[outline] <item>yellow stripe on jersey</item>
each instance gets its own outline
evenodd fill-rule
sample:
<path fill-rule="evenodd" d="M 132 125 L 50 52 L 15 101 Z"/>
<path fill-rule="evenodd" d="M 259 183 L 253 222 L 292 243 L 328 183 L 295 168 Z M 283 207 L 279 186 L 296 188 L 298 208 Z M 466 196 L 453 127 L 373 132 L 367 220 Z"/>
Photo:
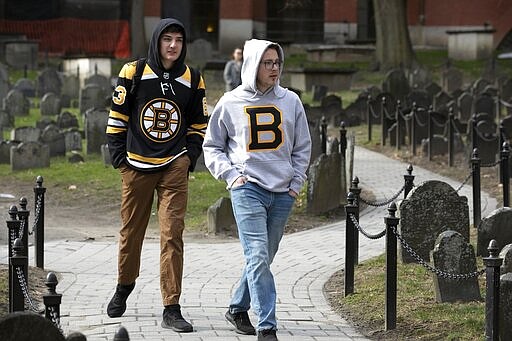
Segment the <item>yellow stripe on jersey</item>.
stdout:
<path fill-rule="evenodd" d="M 171 160 L 176 156 L 165 157 L 167 158 L 155 158 L 147 157 L 129 152 L 127 152 L 128 158 L 138 161 L 142 162 L 147 163 L 158 165 L 164 164 L 170 160 Z"/>
<path fill-rule="evenodd" d="M 107 126 L 106 133 L 109 134 L 113 134 L 124 133 L 128 130 L 126 128 L 122 128 L 118 127 Z"/>
<path fill-rule="evenodd" d="M 108 117 L 121 120 L 125 122 L 128 122 L 129 120 L 129 116 L 127 115 L 125 115 L 117 111 L 111 110 Z"/>

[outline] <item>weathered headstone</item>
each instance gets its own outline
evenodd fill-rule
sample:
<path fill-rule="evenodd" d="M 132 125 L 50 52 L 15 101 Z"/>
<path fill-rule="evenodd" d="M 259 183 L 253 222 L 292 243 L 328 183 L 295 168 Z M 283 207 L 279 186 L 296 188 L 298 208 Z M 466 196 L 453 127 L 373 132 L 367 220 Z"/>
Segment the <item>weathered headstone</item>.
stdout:
<path fill-rule="evenodd" d="M 407 79 L 403 70 L 399 69 L 395 69 L 389 71 L 386 75 L 385 79 L 382 83 L 382 91 L 390 93 L 394 98 L 403 102 L 405 101 L 407 95 L 410 91 L 410 87 Z"/>
<path fill-rule="evenodd" d="M 63 131 L 65 140 L 65 146 L 66 152 L 77 151 L 81 151 L 82 149 L 82 135 L 78 130 L 77 128 L 69 128 Z"/>
<path fill-rule="evenodd" d="M 90 109 L 85 112 L 85 122 L 84 127 L 86 143 L 86 154 L 101 153 L 101 145 L 107 143 L 106 134 L 106 130 L 108 118 L 108 113 L 106 109 L 100 110 Z"/>
<path fill-rule="evenodd" d="M 340 174 L 341 164 L 341 157 L 339 153 L 334 153 L 329 155 L 323 154 L 319 156 L 309 168 L 309 179 L 307 187 L 307 212 L 313 214 L 319 214 L 328 212 L 340 206 L 341 198 L 341 178 Z"/>
<path fill-rule="evenodd" d="M 9 75 L 6 67 L 4 64 L 0 63 L 0 101 L 3 101 L 10 89 L 11 89 L 9 81 Z M 0 102 L 0 103 L 4 103 L 2 102 Z"/>
<path fill-rule="evenodd" d="M 102 144 L 101 147 L 101 157 L 103 161 L 105 166 L 112 166 L 111 157 L 108 144 Z"/>
<path fill-rule="evenodd" d="M 482 78 L 478 78 L 478 79 L 474 81 L 472 86 L 473 94 L 476 96 L 480 95 L 483 91 L 483 90 L 486 86 L 490 85 L 490 82 L 486 79 Z"/>
<path fill-rule="evenodd" d="M 414 188 L 400 204 L 397 213 L 400 218 L 399 227 L 400 234 L 412 249 L 424 260 L 428 260 L 430 256 L 430 251 L 433 249 L 437 236 L 444 231 L 449 230 L 453 230 L 459 233 L 464 237 L 466 241 L 469 241 L 469 210 L 467 198 L 459 195 L 450 185 L 444 182 L 436 180 L 431 180 L 423 183 Z M 404 263 L 412 263 L 417 260 L 411 255 L 400 245 L 399 250 L 399 259 Z"/>
<path fill-rule="evenodd" d="M 496 124 L 487 120 L 480 120 L 476 125 L 475 129 L 475 133 L 472 137 L 474 140 L 474 144 L 478 148 L 480 159 L 482 164 L 490 164 L 495 162 L 500 149 L 499 141 L 499 137 L 496 132 Z"/>
<path fill-rule="evenodd" d="M 16 82 L 13 87 L 13 89 L 17 89 L 23 93 L 25 97 L 35 97 L 36 93 L 36 90 L 34 82 L 32 80 L 24 78 L 19 78 Z"/>
<path fill-rule="evenodd" d="M 442 91 L 442 87 L 437 84 L 438 83 L 433 82 L 429 84 L 425 87 L 425 89 L 429 97 L 430 102 L 433 102 L 435 95 L 441 91 Z"/>
<path fill-rule="evenodd" d="M 495 101 L 493 97 L 485 93 L 476 97 L 473 104 L 473 113 L 479 114 L 482 113 L 486 113 L 490 115 L 494 118 L 496 116 L 496 112 L 495 107 L 496 106 Z"/>
<path fill-rule="evenodd" d="M 102 75 L 98 74 L 93 74 L 93 75 L 89 77 L 84 80 L 84 85 L 86 86 L 91 84 L 95 84 L 99 86 L 105 94 L 112 90 L 110 82 L 110 79 Z"/>
<path fill-rule="evenodd" d="M 38 314 L 30 312 L 16 312 L 4 316 L 0 321 L 0 340 L 9 341 L 17 341 L 21 340 L 26 341 L 66 341 L 60 330 L 48 319 Z"/>
<path fill-rule="evenodd" d="M 512 243 L 505 245 L 500 252 L 499 257 L 503 259 L 503 261 L 502 265 L 500 269 L 500 273 L 503 274 L 508 272 L 512 272 Z"/>
<path fill-rule="evenodd" d="M 8 128 L 14 128 L 15 123 L 14 116 L 10 115 L 9 113 L 5 111 L 0 109 L 0 127 L 1 129 Z"/>
<path fill-rule="evenodd" d="M 12 171 L 35 168 L 46 168 L 50 166 L 50 150 L 48 145 L 45 145 L 38 142 L 23 142 L 18 145 L 11 148 L 10 155 L 10 162 Z"/>
<path fill-rule="evenodd" d="M 508 272 L 500 276 L 499 305 L 499 328 L 500 340 L 509 340 L 511 335 L 512 327 L 512 273 Z"/>
<path fill-rule="evenodd" d="M 49 125 L 42 131 L 40 141 L 45 144 L 49 146 L 50 150 L 50 156 L 61 156 L 65 155 L 66 151 L 65 136 L 56 125 Z"/>
<path fill-rule="evenodd" d="M 96 84 L 89 84 L 80 90 L 79 105 L 80 113 L 84 114 L 87 110 L 92 109 L 105 109 L 107 106 L 107 98 L 110 94 L 103 90 L 102 87 Z"/>
<path fill-rule="evenodd" d="M 41 131 L 39 128 L 28 126 L 24 126 L 22 127 L 18 127 L 12 130 L 11 131 L 11 140 L 13 140 L 23 142 L 35 142 L 39 141 L 41 135 Z"/>
<path fill-rule="evenodd" d="M 461 71 L 457 69 L 453 68 L 448 68 L 442 72 L 442 86 L 444 91 L 448 93 L 451 93 L 457 89 L 461 88 L 463 83 L 463 75 Z"/>
<path fill-rule="evenodd" d="M 62 80 L 60 75 L 55 69 L 51 68 L 46 68 L 40 72 L 37 79 L 37 93 L 41 98 L 45 94 L 51 92 L 55 94 L 60 96 L 62 87 Z"/>
<path fill-rule="evenodd" d="M 64 97 L 65 96 L 70 100 L 79 98 L 80 85 L 80 81 L 78 77 L 75 75 L 67 75 L 63 76 L 63 83 L 61 95 Z"/>
<path fill-rule="evenodd" d="M 409 73 L 409 83 L 412 89 L 424 89 L 427 85 L 431 83 L 432 79 L 432 76 L 429 70 L 424 67 L 420 66 L 418 66 L 413 69 L 411 73 Z"/>
<path fill-rule="evenodd" d="M 29 100 L 25 97 L 21 91 L 13 89 L 8 92 L 6 96 L 3 100 L 3 108 L 10 114 L 14 116 L 26 116 L 29 114 L 30 104 Z"/>
<path fill-rule="evenodd" d="M 486 217 L 482 218 L 481 222 L 478 227 L 477 251 L 477 255 L 482 256 L 487 256 L 488 252 L 487 249 L 489 242 L 494 238 L 497 242 L 499 250 L 506 245 L 512 243 L 512 230 L 510 227 L 510 223 L 512 220 L 512 208 L 508 207 L 503 207 L 493 211 Z"/>
<path fill-rule="evenodd" d="M 40 103 L 40 107 L 41 115 L 44 116 L 50 116 L 59 115 L 61 111 L 62 107 L 60 97 L 53 93 L 46 93 L 42 98 Z"/>
<path fill-rule="evenodd" d="M 77 128 L 79 127 L 79 123 L 77 117 L 73 114 L 67 111 L 65 111 L 58 115 L 56 123 L 58 127 L 62 129 L 69 128 Z"/>
<path fill-rule="evenodd" d="M 448 230 L 441 233 L 436 240 L 434 248 L 431 255 L 433 266 L 446 274 L 459 275 L 471 274 L 477 272 L 476 259 L 473 247 L 460 233 L 450 230 Z M 436 302 L 440 303 L 457 301 L 464 302 L 477 301 L 481 300 L 478 279 L 476 276 L 461 280 L 451 279 L 442 275 L 433 274 Z"/>
<path fill-rule="evenodd" d="M 0 141 L 0 164 L 9 164 L 10 162 L 10 153 L 11 147 L 19 145 L 20 141 L 13 141 L 10 140 L 6 141 Z"/>
<path fill-rule="evenodd" d="M 468 92 L 463 92 L 457 99 L 457 105 L 459 109 L 459 117 L 462 122 L 468 122 L 471 118 L 473 114 L 472 108 L 474 99 L 472 95 Z"/>
<path fill-rule="evenodd" d="M 207 213 L 207 219 L 208 233 L 216 235 L 217 234 L 225 234 L 233 236 L 238 236 L 237 225 L 234 217 L 230 198 L 222 197 L 216 201 L 213 205 L 208 208 Z"/>

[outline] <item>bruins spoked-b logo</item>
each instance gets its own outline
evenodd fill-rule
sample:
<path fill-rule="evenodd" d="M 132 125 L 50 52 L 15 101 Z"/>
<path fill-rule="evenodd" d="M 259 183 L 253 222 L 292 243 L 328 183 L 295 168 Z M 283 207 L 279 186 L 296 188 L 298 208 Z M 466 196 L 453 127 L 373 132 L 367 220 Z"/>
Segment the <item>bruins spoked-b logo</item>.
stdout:
<path fill-rule="evenodd" d="M 141 128 L 150 140 L 161 143 L 166 142 L 173 139 L 181 124 L 181 115 L 178 107 L 174 102 L 161 98 L 157 98 L 147 103 L 143 109 L 140 119 Z"/>

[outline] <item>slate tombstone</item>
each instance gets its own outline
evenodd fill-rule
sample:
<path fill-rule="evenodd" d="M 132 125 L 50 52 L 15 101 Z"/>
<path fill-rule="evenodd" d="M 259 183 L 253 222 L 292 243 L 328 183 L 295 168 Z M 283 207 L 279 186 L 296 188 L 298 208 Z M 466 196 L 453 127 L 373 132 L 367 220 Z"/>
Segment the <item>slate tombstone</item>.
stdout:
<path fill-rule="evenodd" d="M 36 122 L 36 128 L 40 129 L 41 131 L 45 129 L 48 126 L 52 124 L 56 124 L 55 120 L 51 117 L 50 116 L 42 117 L 42 118 Z"/>
<path fill-rule="evenodd" d="M 42 132 L 40 140 L 43 143 L 49 146 L 50 150 L 50 157 L 57 156 L 64 156 L 66 152 L 65 135 L 60 130 L 57 126 L 52 124 L 46 127 Z"/>
<path fill-rule="evenodd" d="M 441 80 L 443 90 L 448 93 L 451 93 L 457 89 L 461 88 L 463 84 L 463 75 L 461 71 L 457 69 L 450 67 L 452 68 L 445 69 L 442 73 L 442 82 Z"/>
<path fill-rule="evenodd" d="M 19 145 L 20 143 L 19 141 L 15 141 L 9 140 L 7 141 L 0 141 L 0 164 L 10 164 L 10 155 L 11 147 L 15 147 Z"/>
<path fill-rule="evenodd" d="M 15 312 L 6 315 L 0 319 L 0 340 L 7 341 L 66 341 L 60 330 L 48 319 L 38 314 L 30 312 Z"/>
<path fill-rule="evenodd" d="M 11 170 L 14 171 L 35 168 L 46 168 L 50 166 L 50 149 L 48 145 L 42 144 L 38 142 L 23 142 L 18 145 L 11 148 L 10 153 L 10 158 Z"/>
<path fill-rule="evenodd" d="M 428 124 L 429 116 L 427 109 L 422 107 L 418 107 L 411 113 L 415 116 L 411 120 L 411 131 L 414 123 L 414 138 L 412 135 L 412 130 L 410 135 L 412 139 L 416 145 L 420 145 L 424 139 L 428 139 Z"/>
<path fill-rule="evenodd" d="M 510 223 L 512 220 L 512 208 L 508 207 L 503 207 L 493 211 L 486 217 L 482 218 L 477 230 L 477 255 L 482 256 L 487 256 L 488 254 L 487 248 L 491 240 L 494 239 L 497 241 L 499 250 L 506 245 L 512 243 L 512 230 L 510 227 Z"/>
<path fill-rule="evenodd" d="M 454 99 L 444 91 L 439 91 L 434 97 L 433 106 L 435 111 L 447 114 L 449 110 L 449 108 L 448 103 Z"/>
<path fill-rule="evenodd" d="M 479 120 L 476 125 L 472 143 L 478 148 L 480 159 L 482 164 L 491 164 L 496 162 L 500 149 L 499 137 L 496 133 L 496 124 L 490 121 L 486 120 Z"/>
<path fill-rule="evenodd" d="M 408 108 L 409 109 L 413 107 L 414 104 L 418 108 L 422 108 L 427 109 L 431 106 L 432 102 L 429 99 L 428 93 L 424 90 L 418 89 L 414 89 L 407 95 L 406 100 L 404 104 L 404 108 Z"/>
<path fill-rule="evenodd" d="M 382 91 L 390 93 L 395 99 L 404 102 L 407 95 L 410 91 L 410 87 L 407 79 L 403 70 L 399 69 L 395 69 L 389 71 L 386 75 L 385 79 L 382 83 Z"/>
<path fill-rule="evenodd" d="M 320 214 L 328 212 L 336 208 L 340 207 L 341 197 L 346 195 L 346 193 L 341 193 L 341 178 L 340 174 L 341 164 L 341 156 L 338 152 L 329 155 L 323 154 L 319 156 L 309 168 L 309 178 L 307 186 L 307 212 L 311 214 Z"/>
<path fill-rule="evenodd" d="M 414 188 L 400 204 L 397 212 L 400 219 L 399 226 L 399 232 L 404 239 L 413 250 L 424 260 L 428 260 L 430 256 L 430 252 L 434 247 L 437 236 L 442 232 L 448 230 L 453 230 L 459 233 L 464 237 L 466 241 L 469 241 L 469 210 L 467 198 L 459 195 L 450 185 L 444 182 L 436 180 L 431 180 L 423 183 Z M 411 255 L 400 245 L 399 250 L 399 259 L 404 263 L 411 263 L 416 262 L 415 258 Z"/>
<path fill-rule="evenodd" d="M 493 121 L 496 116 L 495 103 L 494 98 L 490 95 L 486 93 L 484 93 L 475 97 L 473 105 L 473 113 L 479 114 L 480 113 L 486 113 L 490 115 L 491 115 Z"/>
<path fill-rule="evenodd" d="M 63 130 L 64 137 L 65 143 L 65 148 L 66 152 L 75 151 L 81 151 L 82 149 L 82 135 L 78 129 L 76 128 L 68 128 Z"/>
<path fill-rule="evenodd" d="M 107 110 L 90 109 L 85 112 L 85 122 L 84 126 L 86 143 L 86 154 L 101 153 L 101 145 L 107 143 L 106 134 L 106 130 L 108 118 L 108 114 Z"/>
<path fill-rule="evenodd" d="M 7 95 L 7 94 L 11 88 L 9 81 L 9 75 L 6 67 L 4 64 L 0 63 L 0 100 L 3 100 Z"/>
<path fill-rule="evenodd" d="M 500 340 L 510 340 L 510 332 L 512 329 L 512 273 L 508 272 L 500 276 L 500 286 L 499 295 L 500 299 L 499 306 L 499 328 Z"/>
<path fill-rule="evenodd" d="M 335 126 L 341 122 L 343 118 L 342 103 L 342 98 L 336 95 L 329 95 L 322 98 L 321 103 L 322 112 L 326 119 L 328 124 L 332 126 Z"/>
<path fill-rule="evenodd" d="M 71 100 L 78 100 L 79 96 L 80 88 L 80 81 L 78 77 L 74 75 L 63 75 L 63 84 L 61 96 L 62 102 L 63 107 L 71 107 Z"/>
<path fill-rule="evenodd" d="M 39 74 L 37 78 L 37 93 L 40 97 L 47 93 L 51 92 L 55 94 L 60 96 L 62 88 L 62 80 L 59 74 L 56 69 L 50 68 L 44 68 Z"/>
<path fill-rule="evenodd" d="M 511 80 L 510 78 L 506 80 L 501 87 L 500 94 L 501 98 L 507 102 L 512 102 L 512 78 Z"/>
<path fill-rule="evenodd" d="M 431 259 L 435 268 L 447 274 L 460 275 L 471 274 L 477 272 L 476 257 L 473 247 L 459 232 L 448 230 L 443 232 L 437 237 L 434 248 L 431 252 Z M 437 303 L 454 302 L 462 302 L 481 301 L 481 296 L 477 276 L 462 280 L 446 278 L 443 275 L 433 274 L 435 295 Z"/>
<path fill-rule="evenodd" d="M 30 107 L 30 101 L 25 97 L 21 91 L 13 89 L 8 92 L 6 97 L 3 100 L 3 108 L 10 114 L 14 116 L 28 116 Z"/>
<path fill-rule="evenodd" d="M 21 78 L 16 81 L 16 82 L 13 87 L 13 89 L 17 89 L 23 93 L 25 97 L 35 97 L 36 95 L 36 88 L 34 82 L 34 81 L 25 78 Z"/>
<path fill-rule="evenodd" d="M 35 142 L 39 141 L 41 134 L 41 129 L 40 129 L 36 127 L 26 126 L 21 126 L 23 127 L 18 127 L 11 130 L 11 140 L 23 142 Z"/>
<path fill-rule="evenodd" d="M 483 91 L 485 87 L 491 84 L 487 79 L 481 78 L 479 78 L 473 82 L 472 89 L 474 95 L 477 96 L 484 92 Z"/>
<path fill-rule="evenodd" d="M 469 92 L 463 92 L 457 99 L 457 104 L 459 111 L 458 110 L 458 115 L 461 121 L 464 122 L 468 122 L 471 118 L 473 114 L 472 108 L 473 104 L 474 98 Z"/>
<path fill-rule="evenodd" d="M 316 159 L 318 157 L 322 154 L 321 135 L 320 129 L 321 127 L 321 119 L 311 120 L 308 117 L 308 125 L 311 138 L 311 151 L 310 164 L 312 164 Z"/>
<path fill-rule="evenodd" d="M 80 90 L 79 103 L 80 113 L 83 114 L 87 111 L 91 109 L 102 109 L 106 108 L 109 104 L 108 103 L 107 97 L 111 95 L 111 93 L 107 93 L 102 87 L 96 84 L 89 84 Z"/>
<path fill-rule="evenodd" d="M 501 267 L 500 268 L 500 273 L 503 274 L 508 273 L 508 272 L 512 273 L 512 243 L 508 243 L 510 244 L 505 245 L 500 252 L 499 257 L 503 259 L 503 262 Z"/>
<path fill-rule="evenodd" d="M 57 121 L 56 123 L 58 127 L 62 129 L 69 128 L 77 128 L 79 127 L 79 123 L 77 117 L 72 113 L 68 111 L 64 111 L 57 116 Z"/>
<path fill-rule="evenodd" d="M 111 84 L 110 79 L 102 75 L 98 74 L 93 74 L 93 75 L 89 77 L 84 80 L 84 85 L 86 86 L 91 84 L 95 84 L 99 86 L 102 90 L 103 92 L 107 92 L 112 91 L 112 87 Z"/>
<path fill-rule="evenodd" d="M 442 91 L 442 88 L 437 83 L 433 82 L 429 84 L 425 87 L 425 89 L 429 97 L 430 102 L 434 103 L 433 102 L 435 95 L 441 91 Z"/>
<path fill-rule="evenodd" d="M 432 76 L 429 70 L 423 67 L 419 66 L 416 66 L 409 74 L 409 83 L 412 89 L 424 89 L 427 85 L 431 83 L 432 79 Z"/>
<path fill-rule="evenodd" d="M 208 233 L 216 235 L 219 234 L 226 234 L 232 236 L 238 236 L 238 232 L 236 222 L 234 217 L 230 198 L 222 197 L 217 200 L 213 205 L 208 208 L 207 213 L 207 221 Z"/>
<path fill-rule="evenodd" d="M 14 116 L 8 113 L 7 111 L 0 109 L 0 131 L 4 129 L 5 128 L 14 128 L 15 123 Z"/>
<path fill-rule="evenodd" d="M 50 116 L 59 115 L 62 109 L 62 106 L 60 97 L 55 94 L 50 92 L 51 93 L 46 93 L 42 98 L 40 104 L 41 115 L 44 116 Z"/>
<path fill-rule="evenodd" d="M 346 112 L 347 117 L 351 118 L 352 117 L 357 117 L 360 123 L 361 122 L 366 122 L 367 120 L 367 96 L 363 96 L 359 95 L 354 102 L 350 103 L 345 109 L 345 114 Z M 352 120 L 351 119 L 347 126 L 354 126 L 358 124 L 352 124 Z"/>

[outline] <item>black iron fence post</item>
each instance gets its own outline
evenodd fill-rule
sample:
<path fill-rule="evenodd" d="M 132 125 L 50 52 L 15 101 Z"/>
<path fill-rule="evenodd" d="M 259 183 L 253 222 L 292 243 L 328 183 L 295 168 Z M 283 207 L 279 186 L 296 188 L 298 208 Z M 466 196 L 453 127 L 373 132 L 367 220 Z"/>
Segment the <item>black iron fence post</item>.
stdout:
<path fill-rule="evenodd" d="M 386 142 L 386 124 L 385 124 L 387 117 L 386 110 L 387 112 L 386 105 L 386 98 L 384 95 L 381 100 L 381 146 L 385 146 Z"/>
<path fill-rule="evenodd" d="M 412 106 L 411 117 L 411 124 L 410 122 L 411 130 L 411 141 L 410 141 L 412 149 L 412 155 L 416 156 L 416 125 L 417 107 L 416 102 L 413 102 Z"/>
<path fill-rule="evenodd" d="M 502 265 L 503 259 L 499 257 L 499 249 L 496 240 L 492 239 L 488 245 L 489 257 L 484 257 L 483 261 L 486 268 L 486 305 L 485 309 L 486 323 L 485 336 L 486 340 L 499 341 L 499 312 L 500 290 L 500 266 Z"/>
<path fill-rule="evenodd" d="M 407 196 L 414 186 L 414 180 L 415 176 L 413 174 L 412 176 L 413 167 L 410 163 L 406 170 L 408 174 L 404 174 L 404 199 L 408 198 L 407 197 Z"/>
<path fill-rule="evenodd" d="M 480 180 L 480 169 L 481 161 L 479 157 L 478 150 L 476 147 L 473 151 L 471 159 L 472 176 L 473 214 L 473 220 L 474 228 L 478 228 L 481 221 L 481 195 L 480 191 L 481 187 Z"/>
<path fill-rule="evenodd" d="M 52 272 L 48 272 L 45 284 L 47 286 L 48 290 L 47 294 L 43 295 L 43 300 L 45 307 L 45 317 L 56 325 L 57 328 L 60 329 L 60 306 L 62 298 L 62 294 L 58 294 L 56 291 L 56 287 L 58 283 L 57 276 Z"/>
<path fill-rule="evenodd" d="M 20 238 L 16 238 L 14 242 L 13 249 L 13 255 L 9 259 L 9 290 L 10 288 L 9 297 L 9 312 L 25 311 L 24 302 L 24 296 L 23 289 L 22 285 L 18 276 L 18 269 L 20 269 L 22 274 L 26 273 L 26 269 L 28 266 L 28 261 L 27 257 L 22 254 L 23 250 L 22 242 Z M 28 294 L 28 289 L 26 286 L 25 288 Z"/>
<path fill-rule="evenodd" d="M 385 319 L 385 330 L 391 330 L 396 328 L 397 284 L 397 241 L 395 233 L 392 231 L 397 229 L 399 219 L 395 215 L 397 209 L 396 205 L 393 201 L 388 207 L 388 216 L 383 219 L 386 225 L 386 284 Z"/>
<path fill-rule="evenodd" d="M 341 121 L 339 133 L 340 137 L 340 143 L 339 147 L 340 149 L 340 153 L 343 159 L 346 159 L 347 140 L 346 136 L 347 132 L 346 128 L 345 123 L 344 121 Z"/>
<path fill-rule="evenodd" d="M 368 95 L 367 100 L 367 114 L 368 132 L 368 141 L 371 141 L 372 139 L 372 124 L 373 110 L 371 105 L 372 99 L 371 95 Z"/>
<path fill-rule="evenodd" d="M 510 207 L 510 200 L 509 185 L 510 181 L 509 176 L 509 167 L 508 162 L 510 151 L 508 142 L 505 142 L 502 149 L 500 154 L 501 158 L 500 162 L 501 176 L 502 185 L 503 193 L 503 207 Z"/>
<path fill-rule="evenodd" d="M 14 242 L 18 236 L 18 232 L 20 228 L 21 222 L 17 218 L 17 211 L 18 213 L 17 207 L 13 205 L 10 207 L 8 212 L 9 216 L 9 220 L 6 220 L 7 229 L 8 237 L 7 235 L 8 251 L 8 256 L 9 258 L 13 256 L 13 248 Z M 9 278 L 8 283 L 9 281 L 8 287 L 10 294 L 12 291 L 12 285 L 11 272 L 9 268 Z M 12 312 L 11 305 L 9 307 L 9 311 Z"/>
<path fill-rule="evenodd" d="M 36 266 L 42 269 L 44 268 L 44 195 L 47 189 L 43 187 L 43 176 L 38 176 L 36 180 L 36 187 L 34 187 L 35 199 L 35 221 L 36 221 L 34 234 L 35 244 L 35 252 Z"/>
<path fill-rule="evenodd" d="M 401 149 L 401 137 L 402 139 L 401 132 L 401 101 L 397 99 L 396 106 L 395 116 L 396 124 L 396 136 L 395 134 L 396 142 L 396 149 L 397 151 Z"/>
<path fill-rule="evenodd" d="M 345 207 L 346 216 L 345 249 L 345 258 L 344 281 L 344 293 L 345 297 L 354 292 L 354 267 L 355 261 L 354 256 L 356 247 L 354 237 L 357 230 L 352 219 L 354 217 L 358 214 L 358 208 L 355 202 L 355 196 L 353 192 L 348 192 L 347 199 L 348 203 Z"/>
<path fill-rule="evenodd" d="M 23 245 L 23 255 L 28 256 L 28 237 L 29 221 L 28 217 L 30 212 L 27 209 L 27 197 L 21 197 L 19 201 L 20 208 L 18 211 L 18 217 L 20 221 L 20 225 L 21 237 Z M 28 270 L 26 268 L 25 277 L 28 278 Z"/>
<path fill-rule="evenodd" d="M 128 331 L 122 326 L 120 326 L 120 327 L 115 334 L 113 341 L 130 341 Z"/>
<path fill-rule="evenodd" d="M 352 192 L 354 196 L 354 203 L 356 207 L 357 205 L 357 212 L 355 216 L 357 221 L 359 222 L 360 199 L 360 197 L 361 190 L 358 186 L 359 182 L 358 176 L 354 177 L 352 181 L 352 185 L 349 189 L 349 192 Z M 354 232 L 354 265 L 358 265 L 359 235 L 357 229 Z"/>
<path fill-rule="evenodd" d="M 432 153 L 433 147 L 432 149 L 433 139 L 433 131 L 432 112 L 432 107 L 430 107 L 428 111 L 428 116 L 427 114 L 428 120 L 427 126 L 428 136 L 428 146 L 427 150 L 428 160 L 431 161 L 432 161 Z"/>
<path fill-rule="evenodd" d="M 325 116 L 322 116 L 321 121 L 321 145 L 322 153 L 325 154 L 327 153 L 327 125 Z"/>

